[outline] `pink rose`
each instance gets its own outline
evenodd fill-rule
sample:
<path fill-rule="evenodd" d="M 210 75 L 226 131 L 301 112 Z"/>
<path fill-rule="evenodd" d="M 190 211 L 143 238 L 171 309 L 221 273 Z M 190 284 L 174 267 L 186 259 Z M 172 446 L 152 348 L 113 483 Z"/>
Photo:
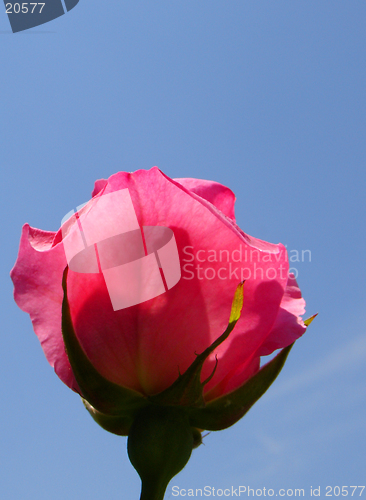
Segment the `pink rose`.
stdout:
<path fill-rule="evenodd" d="M 236 389 L 259 371 L 260 357 L 291 344 L 304 333 L 306 328 L 301 318 L 305 304 L 294 277 L 288 274 L 289 266 L 286 250 L 282 244 L 275 245 L 248 236 L 236 225 L 234 215 L 234 194 L 227 188 L 215 182 L 193 179 L 171 179 L 155 167 L 148 171 L 140 170 L 133 173 L 120 172 L 105 180 L 96 181 L 92 197 L 98 197 L 127 188 L 140 226 L 164 226 L 173 231 L 178 250 L 182 276 L 172 288 L 150 300 L 119 310 L 114 310 L 102 273 L 83 273 L 68 270 L 67 291 L 73 325 L 79 341 L 88 358 L 100 374 L 110 381 L 146 396 L 155 395 L 168 388 L 192 363 L 227 327 L 232 300 L 237 286 L 244 279 L 244 302 L 241 317 L 231 335 L 205 361 L 202 372 L 202 380 L 208 378 L 215 366 L 215 354 L 219 360 L 214 375 L 204 388 L 205 401 L 211 401 Z M 76 392 L 80 392 L 66 353 L 61 328 L 61 309 L 63 297 L 62 278 L 67 262 L 64 246 L 62 229 L 55 233 L 32 228 L 27 223 L 23 228 L 18 258 L 11 274 L 15 289 L 15 300 L 21 309 L 30 314 L 34 329 L 49 362 L 62 381 Z M 114 213 L 104 213 L 105 221 L 110 220 Z"/>

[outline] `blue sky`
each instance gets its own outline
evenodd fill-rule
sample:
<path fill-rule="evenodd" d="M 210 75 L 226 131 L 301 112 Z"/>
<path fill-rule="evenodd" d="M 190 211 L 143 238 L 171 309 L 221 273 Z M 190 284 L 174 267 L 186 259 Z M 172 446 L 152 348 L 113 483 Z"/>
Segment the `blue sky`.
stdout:
<path fill-rule="evenodd" d="M 132 171 L 157 165 L 170 177 L 195 177 L 215 180 L 229 186 L 237 195 L 236 212 L 238 223 L 247 234 L 269 241 L 286 243 L 289 250 L 311 250 L 311 260 L 294 263 L 309 315 L 319 311 L 319 316 L 295 346 L 283 370 L 273 386 L 239 423 L 224 432 L 211 433 L 167 490 L 166 498 L 174 498 L 171 487 L 188 488 L 247 486 L 254 488 L 303 488 L 310 497 L 310 488 L 332 486 L 364 485 L 366 460 L 365 297 L 365 172 L 366 4 L 362 1 L 211 1 L 102 2 L 81 0 L 71 12 L 47 24 L 13 35 L 5 11 L 0 16 L 1 69 L 0 84 L 0 156 L 2 177 L 1 290 L 2 347 L 1 352 L 1 499 L 23 499 L 138 498 L 140 482 L 126 455 L 126 440 L 102 431 L 87 414 L 77 396 L 59 381 L 44 357 L 28 316 L 14 305 L 9 272 L 16 259 L 22 223 L 48 230 L 57 230 L 64 214 L 89 198 L 95 180 L 122 170 Z"/>

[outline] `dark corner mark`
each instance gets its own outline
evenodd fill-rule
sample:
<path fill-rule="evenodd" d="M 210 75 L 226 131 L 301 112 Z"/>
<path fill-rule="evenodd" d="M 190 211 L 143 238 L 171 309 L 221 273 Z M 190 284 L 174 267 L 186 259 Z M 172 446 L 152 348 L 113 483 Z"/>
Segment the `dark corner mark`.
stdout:
<path fill-rule="evenodd" d="M 52 0 L 44 0 L 40 2 L 27 2 L 12 0 L 4 0 L 5 9 L 8 16 L 13 33 L 23 31 L 35 27 L 53 20 L 61 16 L 65 13 L 63 3 L 68 11 L 74 8 L 79 2 L 79 0 Z"/>

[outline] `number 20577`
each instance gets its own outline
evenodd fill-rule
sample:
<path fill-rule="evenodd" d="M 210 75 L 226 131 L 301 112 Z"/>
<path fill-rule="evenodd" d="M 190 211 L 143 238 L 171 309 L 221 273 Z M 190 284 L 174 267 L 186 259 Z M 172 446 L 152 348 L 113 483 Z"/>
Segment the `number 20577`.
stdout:
<path fill-rule="evenodd" d="M 45 3 L 13 3 L 15 4 L 10 3 L 6 3 L 6 13 L 9 14 L 16 13 L 14 14 L 22 13 L 26 14 L 27 13 L 41 13 L 45 5 Z"/>
<path fill-rule="evenodd" d="M 365 486 L 344 486 L 340 487 L 338 486 L 330 487 L 332 486 L 327 486 L 325 496 L 357 496 L 361 496 L 365 488 Z"/>

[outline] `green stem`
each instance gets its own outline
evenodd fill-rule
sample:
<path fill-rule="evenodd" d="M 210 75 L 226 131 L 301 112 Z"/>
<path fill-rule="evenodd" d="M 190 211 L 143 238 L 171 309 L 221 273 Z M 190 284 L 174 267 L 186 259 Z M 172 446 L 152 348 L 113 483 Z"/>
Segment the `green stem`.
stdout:
<path fill-rule="evenodd" d="M 158 484 L 155 482 L 149 482 L 143 481 L 142 484 L 140 500 L 163 500 L 167 486 L 167 483 L 166 485 Z"/>
<path fill-rule="evenodd" d="M 171 479 L 185 466 L 189 459 L 195 442 L 194 435 L 195 429 L 191 429 L 185 409 L 180 408 L 154 405 L 150 405 L 139 413 L 131 427 L 128 438 L 128 454 L 131 462 L 140 476 L 142 483 L 141 495 L 140 500 L 163 500 L 166 489 Z"/>

